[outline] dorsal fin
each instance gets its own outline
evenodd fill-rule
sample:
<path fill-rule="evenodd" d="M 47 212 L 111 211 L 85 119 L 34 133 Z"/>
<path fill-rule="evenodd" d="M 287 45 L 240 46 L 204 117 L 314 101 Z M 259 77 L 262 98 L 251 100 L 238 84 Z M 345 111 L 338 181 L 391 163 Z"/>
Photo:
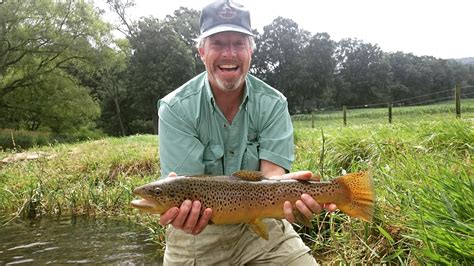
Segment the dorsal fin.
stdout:
<path fill-rule="evenodd" d="M 263 172 L 258 171 L 240 170 L 238 171 L 233 173 L 232 176 L 239 178 L 243 180 L 250 181 L 260 181 L 265 178 L 264 177 L 262 173 Z"/>

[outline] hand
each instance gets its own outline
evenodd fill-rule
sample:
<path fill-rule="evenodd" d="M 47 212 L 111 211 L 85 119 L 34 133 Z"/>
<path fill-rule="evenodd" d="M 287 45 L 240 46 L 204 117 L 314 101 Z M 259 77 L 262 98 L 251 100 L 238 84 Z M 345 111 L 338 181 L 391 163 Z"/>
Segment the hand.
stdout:
<path fill-rule="evenodd" d="M 316 202 L 310 195 L 306 194 L 302 194 L 301 199 L 296 201 L 295 205 L 299 212 L 305 216 L 309 220 L 311 220 L 313 215 L 321 212 L 323 208 L 330 212 L 334 211 L 338 208 L 335 204 L 331 203 L 321 205 Z M 277 177 L 273 177 L 273 179 L 292 179 L 305 181 L 310 180 L 319 181 L 319 177 L 313 177 L 312 171 L 300 171 L 296 172 L 290 173 Z M 295 223 L 295 218 L 293 212 L 293 207 L 290 201 L 286 201 L 283 206 L 283 210 L 285 217 L 285 219 L 291 223 Z"/>
<path fill-rule="evenodd" d="M 175 207 L 171 208 L 161 215 L 159 223 L 163 226 L 170 224 L 175 228 L 183 230 L 187 233 L 196 235 L 200 233 L 208 224 L 212 216 L 212 211 L 209 207 L 205 209 L 202 215 L 200 215 L 201 211 L 201 203 L 198 201 L 191 202 L 191 200 L 186 200 L 181 204 L 180 208 Z M 168 177 L 175 177 L 177 173 L 171 172 Z"/>

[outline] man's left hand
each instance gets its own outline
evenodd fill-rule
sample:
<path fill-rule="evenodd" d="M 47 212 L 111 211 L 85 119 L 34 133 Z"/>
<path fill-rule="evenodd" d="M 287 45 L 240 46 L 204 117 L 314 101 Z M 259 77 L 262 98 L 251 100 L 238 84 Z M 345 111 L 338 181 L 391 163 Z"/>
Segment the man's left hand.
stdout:
<path fill-rule="evenodd" d="M 337 206 L 333 203 L 323 204 L 322 205 L 316 202 L 310 195 L 306 194 L 302 194 L 301 199 L 296 201 L 295 205 L 299 212 L 305 216 L 308 220 L 312 219 L 313 214 L 318 214 L 324 209 L 331 212 L 336 210 Z M 313 177 L 312 171 L 299 171 L 295 172 L 286 174 L 276 177 L 272 177 L 271 179 L 293 179 L 297 180 L 306 181 L 310 180 L 319 181 L 319 177 Z M 283 211 L 286 219 L 291 223 L 295 223 L 295 218 L 293 212 L 293 207 L 290 201 L 286 201 L 283 207 Z"/>

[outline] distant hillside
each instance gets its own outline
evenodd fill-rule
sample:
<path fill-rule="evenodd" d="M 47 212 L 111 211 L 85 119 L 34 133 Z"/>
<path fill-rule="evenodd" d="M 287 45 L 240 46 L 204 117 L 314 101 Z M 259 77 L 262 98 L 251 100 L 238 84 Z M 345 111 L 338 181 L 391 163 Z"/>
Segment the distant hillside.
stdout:
<path fill-rule="evenodd" d="M 474 57 L 465 57 L 467 58 L 463 58 L 455 59 L 455 60 L 463 64 L 467 64 L 474 65 Z"/>

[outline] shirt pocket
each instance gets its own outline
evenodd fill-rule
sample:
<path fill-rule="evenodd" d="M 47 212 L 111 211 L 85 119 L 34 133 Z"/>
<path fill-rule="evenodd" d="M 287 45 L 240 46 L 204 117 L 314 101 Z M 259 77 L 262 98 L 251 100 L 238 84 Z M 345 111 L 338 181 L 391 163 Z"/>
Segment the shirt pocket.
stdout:
<path fill-rule="evenodd" d="M 255 133 L 249 133 L 245 151 L 243 156 L 242 165 L 242 169 L 254 171 L 259 170 L 260 163 L 259 158 L 259 144 L 257 138 L 257 134 Z"/>
<path fill-rule="evenodd" d="M 223 157 L 224 153 L 222 145 L 207 145 L 204 151 L 203 158 L 203 159 L 205 167 L 205 174 L 212 175 L 222 175 L 223 173 Z"/>

